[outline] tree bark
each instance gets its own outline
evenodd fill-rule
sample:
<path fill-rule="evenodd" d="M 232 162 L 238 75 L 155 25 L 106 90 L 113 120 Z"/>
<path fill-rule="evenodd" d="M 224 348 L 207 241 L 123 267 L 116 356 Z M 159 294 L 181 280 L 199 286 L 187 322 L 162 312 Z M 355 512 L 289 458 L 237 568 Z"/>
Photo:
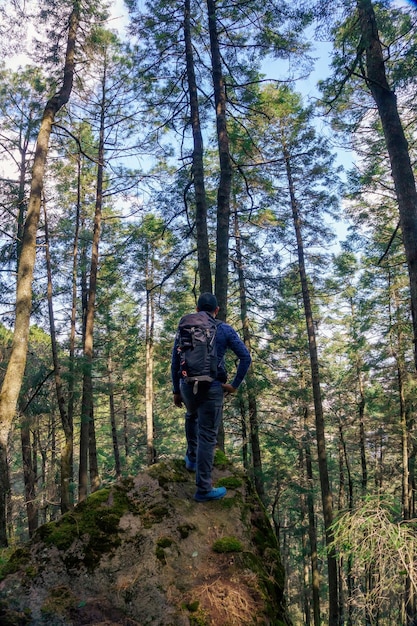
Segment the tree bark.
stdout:
<path fill-rule="evenodd" d="M 320 576 L 318 558 L 317 535 L 316 521 L 314 507 L 314 487 L 310 439 L 308 423 L 308 407 L 304 408 L 304 447 L 307 485 L 306 486 L 307 494 L 308 524 L 308 528 L 310 548 L 310 554 L 312 581 L 312 602 L 314 626 L 320 626 Z"/>
<path fill-rule="evenodd" d="M 7 454 L 8 438 L 12 421 L 14 417 L 26 363 L 32 299 L 32 286 L 36 255 L 36 239 L 41 207 L 41 200 L 46 162 L 52 125 L 59 109 L 67 103 L 71 93 L 74 75 L 76 38 L 79 22 L 79 3 L 75 1 L 70 17 L 62 88 L 47 102 L 43 114 L 36 146 L 28 207 L 22 238 L 20 258 L 16 289 L 16 305 L 14 334 L 10 357 L 0 393 L 0 546 L 7 546 L 6 519 L 6 502 L 10 488 L 8 472 Z"/>
<path fill-rule="evenodd" d="M 147 454 L 147 462 L 149 466 L 156 462 L 156 452 L 154 444 L 154 412 L 153 407 L 154 403 L 153 374 L 153 358 L 154 324 L 154 312 L 153 293 L 151 287 L 153 282 L 152 271 L 152 258 L 147 258 L 147 273 L 146 306 L 146 362 L 145 395 Z"/>
<path fill-rule="evenodd" d="M 193 175 L 196 210 L 196 224 L 198 267 L 200 283 L 200 293 L 212 292 L 212 282 L 209 245 L 207 226 L 207 207 L 205 187 L 203 157 L 204 153 L 199 111 L 198 94 L 195 72 L 190 20 L 190 0 L 185 0 L 184 11 L 184 30 L 188 87 L 190 102 L 191 122 L 193 138 Z"/>
<path fill-rule="evenodd" d="M 49 243 L 49 233 L 46 209 L 44 204 L 45 251 L 47 271 L 47 290 L 48 308 L 52 353 L 54 368 L 55 385 L 60 416 L 65 438 L 65 443 L 63 450 L 61 465 L 61 512 L 64 513 L 70 509 L 70 499 L 69 488 L 72 477 L 72 458 L 73 432 L 72 423 L 68 415 L 66 401 L 61 373 L 61 366 L 58 355 L 58 352 L 53 304 L 52 274 Z"/>
<path fill-rule="evenodd" d="M 38 507 L 36 503 L 36 476 L 32 459 L 32 450 L 31 433 L 28 418 L 22 416 L 21 433 L 22 456 L 25 491 L 25 498 L 28 526 L 29 537 L 32 537 L 38 526 Z"/>
<path fill-rule="evenodd" d="M 385 69 L 385 64 L 373 5 L 371 0 L 358 0 L 357 3 L 361 33 L 361 40 L 358 51 L 359 56 L 365 51 L 366 59 L 366 68 L 365 79 L 377 106 L 383 130 L 389 156 L 400 216 L 400 222 L 408 269 L 410 290 L 414 345 L 414 363 L 417 371 L 417 208 L 417 191 L 407 143 L 398 110 L 396 95 L 389 86 Z"/>
<path fill-rule="evenodd" d="M 108 373 L 109 395 L 109 402 L 110 414 L 113 449 L 115 465 L 115 471 L 116 477 L 120 477 L 121 471 L 120 455 L 117 435 L 115 406 L 114 397 L 113 365 L 112 360 L 110 355 L 108 355 L 107 364 Z"/>
<path fill-rule="evenodd" d="M 220 178 L 217 196 L 216 262 L 215 275 L 215 291 L 220 309 L 218 318 L 225 321 L 227 317 L 228 267 L 229 261 L 229 234 L 230 212 L 230 201 L 232 177 L 232 167 L 229 146 L 229 139 L 226 121 L 226 92 L 222 69 L 216 14 L 216 0 L 207 0 L 208 17 L 212 66 L 212 75 L 214 91 L 220 172 Z"/>

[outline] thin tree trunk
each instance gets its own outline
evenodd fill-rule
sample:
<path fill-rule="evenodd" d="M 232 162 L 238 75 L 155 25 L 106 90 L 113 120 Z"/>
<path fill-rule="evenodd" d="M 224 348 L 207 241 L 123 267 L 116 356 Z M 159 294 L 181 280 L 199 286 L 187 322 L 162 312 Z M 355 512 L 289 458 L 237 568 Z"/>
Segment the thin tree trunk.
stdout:
<path fill-rule="evenodd" d="M 242 463 L 245 471 L 249 472 L 248 442 L 247 429 L 247 419 L 245 402 L 240 394 L 238 397 L 238 402 L 241 421 L 242 447 Z"/>
<path fill-rule="evenodd" d="M 323 512 L 327 551 L 329 599 L 329 626 L 339 626 L 338 581 L 338 568 L 336 555 L 332 546 L 333 538 L 332 526 L 333 522 L 333 504 L 328 471 L 325 438 L 325 429 L 320 382 L 320 376 L 318 355 L 310 294 L 305 266 L 304 251 L 300 218 L 295 193 L 289 154 L 284 142 L 282 146 L 289 187 L 290 198 L 297 243 L 298 261 L 308 338 L 315 414 L 316 433 Z"/>
<path fill-rule="evenodd" d="M 91 488 L 92 492 L 93 492 L 100 488 L 101 482 L 98 469 L 98 463 L 97 450 L 94 413 L 94 406 L 92 400 L 90 409 L 89 434 L 88 450 L 89 462 L 90 480 Z"/>
<path fill-rule="evenodd" d="M 356 360 L 355 364 L 356 368 L 357 385 L 359 397 L 358 406 L 359 428 L 359 439 L 362 475 L 361 482 L 361 486 L 362 496 L 365 497 L 366 495 L 368 483 L 368 474 L 366 454 L 366 443 L 364 419 L 365 415 L 365 407 L 366 403 L 365 399 L 364 386 L 362 375 L 362 363 L 358 354 L 356 354 Z M 351 313 L 353 319 L 355 316 L 353 301 L 351 299 Z"/>
<path fill-rule="evenodd" d="M 28 418 L 22 416 L 21 431 L 22 458 L 23 466 L 23 473 L 25 489 L 25 498 L 28 526 L 29 537 L 32 537 L 38 526 L 38 507 L 36 503 L 36 478 L 34 470 L 32 455 L 32 447 L 30 426 Z"/>
<path fill-rule="evenodd" d="M 100 117 L 100 127 L 98 157 L 96 199 L 89 282 L 88 297 L 86 305 L 84 346 L 84 368 L 80 436 L 79 487 L 79 502 L 87 498 L 88 488 L 88 461 L 90 461 L 90 478 L 92 491 L 96 490 L 100 483 L 98 472 L 95 439 L 93 407 L 93 386 L 92 381 L 93 349 L 93 338 L 99 255 L 99 245 L 101 229 L 103 194 L 104 162 L 104 137 L 106 98 L 106 67 L 104 67 L 102 86 L 102 95 Z"/>
<path fill-rule="evenodd" d="M 147 458 L 148 465 L 155 463 L 156 457 L 156 452 L 154 444 L 154 412 L 153 408 L 154 400 L 153 377 L 153 361 L 154 321 L 154 310 L 153 293 L 151 287 L 153 282 L 152 271 L 152 259 L 148 259 L 147 264 L 147 270 L 148 274 L 147 278 L 146 323 L 146 366 L 145 393 L 146 415 Z"/>
<path fill-rule="evenodd" d="M 123 434 L 124 444 L 125 458 L 128 459 L 130 455 L 130 449 L 128 433 L 128 417 L 127 402 L 124 396 L 122 400 L 123 406 Z M 124 389 L 124 383 L 123 386 Z"/>
<path fill-rule="evenodd" d="M 304 408 L 304 445 L 307 483 L 307 506 L 308 510 L 310 553 L 312 580 L 312 601 L 314 626 L 320 626 L 320 576 L 318 560 L 317 534 L 316 521 L 314 507 L 314 484 L 311 453 L 309 429 L 308 424 L 308 407 Z"/>
<path fill-rule="evenodd" d="M 68 102 L 72 89 L 75 61 L 75 46 L 79 20 L 79 3 L 75 1 L 70 17 L 62 88 L 47 102 L 42 118 L 36 146 L 28 208 L 22 239 L 21 251 L 16 289 L 16 309 L 14 335 L 10 356 L 0 394 L 0 546 L 7 546 L 6 517 L 6 508 L 10 485 L 7 457 L 8 438 L 12 422 L 15 415 L 18 397 L 20 391 L 26 362 L 32 299 L 32 286 L 36 255 L 36 239 L 41 207 L 41 200 L 46 162 L 52 125 L 58 110 Z"/>
<path fill-rule="evenodd" d="M 188 88 L 190 101 L 191 121 L 193 140 L 193 176 L 195 195 L 198 267 L 200 283 L 200 293 L 212 292 L 212 282 L 209 245 L 207 226 L 207 207 L 205 187 L 203 158 L 204 152 L 199 112 L 198 93 L 195 73 L 190 21 L 190 0 L 185 0 L 184 11 L 184 31 Z"/>
<path fill-rule="evenodd" d="M 303 583 L 301 597 L 301 604 L 304 615 L 304 626 L 310 626 L 311 622 L 311 603 L 310 570 L 308 563 L 308 526 L 306 529 L 306 521 L 308 518 L 307 495 L 308 491 L 305 487 L 300 496 L 300 519 L 301 533 L 302 553 Z M 302 482 L 305 483 L 305 471 L 304 454 L 302 442 L 299 445 L 299 471 L 302 478 Z"/>
<path fill-rule="evenodd" d="M 109 395 L 109 402 L 112 438 L 114 458 L 115 462 L 115 473 L 118 478 L 121 474 L 121 470 L 120 455 L 118 441 L 117 436 L 116 417 L 115 410 L 114 393 L 113 370 L 113 365 L 112 360 L 110 354 L 108 357 L 108 367 L 107 365 L 108 373 Z"/>
<path fill-rule="evenodd" d="M 383 130 L 391 165 L 391 170 L 397 198 L 400 217 L 400 222 L 408 269 L 410 289 L 414 344 L 414 363 L 417 370 L 417 207 L 417 193 L 414 175 L 403 127 L 399 115 L 396 96 L 388 83 L 385 68 L 385 63 L 373 5 L 371 0 L 357 0 L 357 4 L 361 31 L 361 41 L 358 48 L 358 56 L 365 52 L 366 58 L 366 66 L 365 79 L 377 106 Z"/>
<path fill-rule="evenodd" d="M 246 376 L 248 404 L 250 433 L 251 452 L 254 482 L 256 491 L 263 502 L 265 499 L 265 494 L 262 464 L 261 450 L 259 438 L 259 428 L 258 419 L 257 400 L 255 388 L 255 379 L 253 371 L 253 365 L 252 362 Z M 238 213 L 235 207 L 234 214 L 234 229 L 236 253 L 236 265 L 238 277 L 240 301 L 240 307 L 243 337 L 244 342 L 249 351 L 251 351 L 251 339 L 247 306 L 246 289 L 242 255 Z"/>
<path fill-rule="evenodd" d="M 395 307 L 394 314 L 394 324 L 391 320 L 391 352 L 397 364 L 397 374 L 399 398 L 401 438 L 402 460 L 402 497 L 403 519 L 406 521 L 411 519 L 411 515 L 412 501 L 410 492 L 409 459 L 409 440 L 413 434 L 409 432 L 410 421 L 409 416 L 412 412 L 409 407 L 406 397 L 406 386 L 407 374 L 404 357 L 403 336 L 401 329 L 401 318 L 398 289 L 394 288 L 392 295 Z M 413 584 L 408 574 L 405 578 L 404 603 L 404 609 L 407 624 L 412 624 L 415 613 L 415 606 L 416 602 L 414 593 Z M 393 328 L 397 329 L 394 335 Z M 391 296 L 389 300 L 391 304 Z"/>
<path fill-rule="evenodd" d="M 68 416 L 61 372 L 61 365 L 58 357 L 58 353 L 53 305 L 52 273 L 49 243 L 49 233 L 47 216 L 45 204 L 44 205 L 45 251 L 47 271 L 47 290 L 48 308 L 52 353 L 54 368 L 55 385 L 60 416 L 65 438 L 64 454 L 61 463 L 61 512 L 64 513 L 70 509 L 70 503 L 69 486 L 72 478 L 71 465 L 68 461 L 65 451 L 70 448 L 72 458 L 72 447 L 73 439 L 72 424 Z"/>
<path fill-rule="evenodd" d="M 75 359 L 76 337 L 77 303 L 77 279 L 79 236 L 81 221 L 81 156 L 78 152 L 77 159 L 77 196 L 74 231 L 74 238 L 72 254 L 72 295 L 69 346 L 68 405 L 67 422 L 68 429 L 64 428 L 65 443 L 61 451 L 61 511 L 73 509 L 74 504 L 74 467 L 73 463 L 74 449 L 74 416 L 75 396 L 74 392 L 75 386 Z M 83 317 L 82 328 L 83 338 L 85 334 L 84 315 L 84 307 L 86 290 L 85 285 L 85 274 L 83 270 L 81 280 L 81 293 Z M 85 252 L 85 246 L 82 251 Z"/>
<path fill-rule="evenodd" d="M 220 178 L 217 196 L 217 220 L 216 243 L 215 291 L 220 309 L 218 316 L 224 322 L 227 318 L 228 265 L 229 261 L 229 237 L 230 203 L 232 176 L 232 167 L 229 146 L 229 139 L 226 121 L 226 90 L 223 76 L 216 17 L 216 0 L 207 0 L 208 18 L 212 67 L 212 75 L 215 101 L 216 123 L 220 170 Z"/>
<path fill-rule="evenodd" d="M 347 452 L 343 428 L 343 424 L 341 419 L 339 419 L 339 436 L 343 462 L 346 469 L 348 480 L 348 507 L 350 511 L 353 511 L 354 500 L 353 485 L 350 462 Z M 346 622 L 347 626 L 352 626 L 353 622 L 353 612 L 352 610 L 353 606 L 352 599 L 353 601 L 354 581 L 352 571 L 352 555 L 350 554 L 346 565 L 347 593 L 347 602 L 342 604 L 344 608 L 347 604 L 348 609 L 348 613 Z M 341 502 L 340 504 L 340 508 L 344 508 L 345 504 Z"/>

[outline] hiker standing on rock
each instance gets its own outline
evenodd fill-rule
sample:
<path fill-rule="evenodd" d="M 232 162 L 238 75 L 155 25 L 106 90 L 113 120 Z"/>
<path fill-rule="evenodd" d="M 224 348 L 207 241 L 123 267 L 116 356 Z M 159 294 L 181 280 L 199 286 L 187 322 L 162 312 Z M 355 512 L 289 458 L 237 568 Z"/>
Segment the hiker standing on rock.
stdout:
<path fill-rule="evenodd" d="M 225 487 L 213 488 L 211 476 L 218 431 L 222 416 L 224 393 L 235 393 L 244 378 L 251 362 L 249 351 L 234 329 L 230 325 L 216 319 L 219 309 L 216 297 L 210 293 L 202 293 L 198 300 L 196 312 L 184 316 L 180 320 L 173 348 L 171 366 L 174 400 L 176 407 L 186 406 L 185 429 L 187 444 L 185 462 L 187 470 L 196 472 L 196 482 L 197 490 L 194 497 L 196 501 L 203 502 L 222 498 L 226 493 Z M 231 349 L 240 361 L 232 383 L 228 384 L 224 358 L 227 349 Z"/>

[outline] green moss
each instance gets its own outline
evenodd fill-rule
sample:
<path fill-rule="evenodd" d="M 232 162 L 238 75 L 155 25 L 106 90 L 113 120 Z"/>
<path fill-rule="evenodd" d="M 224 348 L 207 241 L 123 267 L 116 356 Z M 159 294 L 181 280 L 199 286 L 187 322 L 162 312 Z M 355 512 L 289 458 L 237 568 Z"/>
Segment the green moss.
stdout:
<path fill-rule="evenodd" d="M 220 469 L 224 470 L 232 466 L 231 465 L 231 464 L 227 457 L 223 451 L 217 448 L 216 447 L 214 458 L 214 466 Z"/>
<path fill-rule="evenodd" d="M 169 483 L 178 483 L 187 482 L 189 479 L 189 474 L 185 469 L 183 461 L 178 459 L 176 460 L 172 460 L 168 462 L 162 462 L 152 465 L 148 470 L 148 474 L 154 479 L 158 480 L 159 485 L 163 488 Z"/>
<path fill-rule="evenodd" d="M 199 601 L 197 600 L 193 601 L 192 601 L 186 604 L 185 603 L 185 608 L 192 613 L 195 613 L 198 609 L 200 605 Z"/>
<path fill-rule="evenodd" d="M 229 477 L 224 477 L 219 479 L 216 484 L 218 486 L 223 486 L 230 489 L 236 489 L 242 486 L 243 485 L 243 481 L 239 478 L 235 476 L 227 476 Z"/>
<path fill-rule="evenodd" d="M 196 529 L 195 525 L 186 523 L 188 524 L 179 525 L 177 528 L 181 538 L 184 539 L 188 537 L 191 531 L 192 531 Z"/>
<path fill-rule="evenodd" d="M 33 577 L 33 566 L 29 566 L 30 560 L 30 554 L 28 549 L 24 548 L 16 548 L 13 552 L 5 551 L 2 552 L 2 559 L 0 565 L 0 581 L 8 575 L 20 571 L 25 571 L 25 567 L 27 570 L 27 574 Z"/>
<path fill-rule="evenodd" d="M 147 528 L 151 528 L 154 524 L 162 522 L 163 519 L 169 515 L 169 509 L 167 506 L 163 505 L 157 503 L 148 507 L 143 508 L 140 513 L 144 527 Z"/>
<path fill-rule="evenodd" d="M 103 489 L 96 492 L 80 504 L 72 511 L 65 514 L 56 522 L 51 522 L 40 527 L 37 531 L 34 539 L 42 541 L 49 545 L 54 545 L 60 550 L 64 551 L 68 550 L 75 540 L 82 540 L 84 549 L 84 557 L 82 561 L 88 568 L 93 568 L 98 562 L 103 554 L 109 552 L 120 544 L 119 527 L 120 518 L 130 507 L 126 494 L 120 487 L 116 486 L 111 489 Z M 79 557 L 66 554 L 66 567 L 76 567 L 79 563 Z"/>
<path fill-rule="evenodd" d="M 155 554 L 158 560 L 164 565 L 166 564 L 166 558 L 164 550 L 162 547 L 157 546 L 155 550 Z"/>
<path fill-rule="evenodd" d="M 224 537 L 219 539 L 215 541 L 212 547 L 213 551 L 220 553 L 241 552 L 243 548 L 241 542 L 235 537 L 230 536 L 228 537 Z"/>
<path fill-rule="evenodd" d="M 239 495 L 240 494 L 236 493 L 235 492 L 234 497 L 227 497 L 220 500 L 216 501 L 217 506 L 222 509 L 226 510 L 230 510 L 237 506 L 238 505 L 240 500 Z"/>
<path fill-rule="evenodd" d="M 69 610 L 75 608 L 77 605 L 77 601 L 71 590 L 63 585 L 50 589 L 48 596 L 42 606 L 41 611 L 44 617 L 52 616 L 56 619 L 56 616 L 65 616 Z"/>
<path fill-rule="evenodd" d="M 202 611 L 201 609 L 196 612 L 189 615 L 189 622 L 190 626 L 208 626 L 211 622 L 211 620 L 209 621 L 206 614 L 203 610 Z"/>
<path fill-rule="evenodd" d="M 155 552 L 158 559 L 164 564 L 166 564 L 166 557 L 164 549 L 172 546 L 175 542 L 171 537 L 167 536 L 160 536 L 156 542 L 157 546 Z"/>
<path fill-rule="evenodd" d="M 175 541 L 171 538 L 167 536 L 163 536 L 157 539 L 157 545 L 163 548 L 170 547 L 174 542 Z"/>

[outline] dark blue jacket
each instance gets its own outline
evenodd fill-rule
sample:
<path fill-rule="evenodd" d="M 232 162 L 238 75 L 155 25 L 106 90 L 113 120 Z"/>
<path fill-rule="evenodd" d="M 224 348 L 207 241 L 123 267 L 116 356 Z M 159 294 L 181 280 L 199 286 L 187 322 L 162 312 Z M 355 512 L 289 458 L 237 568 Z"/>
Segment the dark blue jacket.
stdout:
<path fill-rule="evenodd" d="M 216 340 L 216 344 L 218 360 L 218 378 L 223 381 L 226 380 L 225 354 L 228 349 L 232 350 L 239 360 L 239 363 L 235 377 L 230 384 L 235 388 L 238 388 L 244 378 L 251 363 L 251 357 L 249 352 L 245 345 L 237 333 L 231 326 L 224 322 L 217 326 Z M 173 393 L 180 393 L 180 357 L 177 348 L 177 337 L 172 351 L 171 370 L 173 389 Z"/>

